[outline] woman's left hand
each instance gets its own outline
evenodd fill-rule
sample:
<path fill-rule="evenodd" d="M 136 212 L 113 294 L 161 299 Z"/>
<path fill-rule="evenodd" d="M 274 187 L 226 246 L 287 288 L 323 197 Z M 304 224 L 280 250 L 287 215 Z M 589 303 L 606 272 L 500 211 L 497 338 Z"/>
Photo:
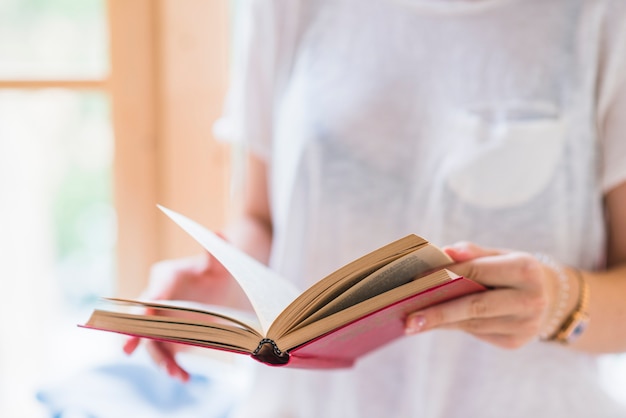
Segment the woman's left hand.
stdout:
<path fill-rule="evenodd" d="M 444 249 L 455 262 L 449 269 L 455 273 L 469 278 L 489 288 L 489 290 L 466 296 L 413 313 L 406 320 L 406 330 L 409 335 L 437 328 L 454 329 L 465 331 L 486 342 L 505 348 L 518 348 L 537 338 L 545 330 L 555 298 L 557 278 L 557 272 L 542 263 L 529 253 L 483 248 L 470 243 L 460 243 Z"/>

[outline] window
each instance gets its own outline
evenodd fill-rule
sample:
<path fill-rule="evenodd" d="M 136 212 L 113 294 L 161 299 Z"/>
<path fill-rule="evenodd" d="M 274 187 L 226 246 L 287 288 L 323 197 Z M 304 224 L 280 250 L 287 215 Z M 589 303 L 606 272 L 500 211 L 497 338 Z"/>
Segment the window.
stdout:
<path fill-rule="evenodd" d="M 228 2 L 209 0 L 5 0 L 0 3 L 0 221 L 0 241 L 3 301 L 0 305 L 0 416 L 40 416 L 34 393 L 44 383 L 57 380 L 121 350 L 119 339 L 77 328 L 101 295 L 135 296 L 144 287 L 150 265 L 158 259 L 198 252 L 198 246 L 157 213 L 157 202 L 181 211 L 217 229 L 227 216 L 226 202 L 228 149 L 212 140 L 211 125 L 220 112 L 227 80 Z"/>

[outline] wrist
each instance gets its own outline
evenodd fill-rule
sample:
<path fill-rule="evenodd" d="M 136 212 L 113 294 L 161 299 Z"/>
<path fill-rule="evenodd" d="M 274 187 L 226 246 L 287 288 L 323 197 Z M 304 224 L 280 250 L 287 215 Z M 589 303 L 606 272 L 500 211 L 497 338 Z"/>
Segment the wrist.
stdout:
<path fill-rule="evenodd" d="M 537 259 L 543 264 L 547 279 L 551 284 L 548 291 L 550 304 L 541 327 L 539 337 L 543 341 L 570 343 L 583 331 L 588 319 L 587 309 L 589 294 L 589 290 L 581 273 L 576 269 L 564 266 L 545 255 L 538 255 Z"/>
<path fill-rule="evenodd" d="M 565 267 L 556 261 L 551 257 L 544 254 L 536 254 L 535 256 L 542 265 L 545 279 L 547 283 L 547 291 L 548 307 L 543 319 L 539 334 L 539 338 L 543 341 L 548 341 L 558 332 L 568 315 L 575 307 L 576 297 L 578 290 L 576 281 Z"/>
<path fill-rule="evenodd" d="M 559 328 L 548 340 L 565 344 L 572 344 L 585 330 L 589 321 L 589 309 L 588 309 L 590 293 L 589 287 L 580 271 L 575 268 L 574 275 L 576 280 L 577 290 L 577 297 L 574 306 Z"/>

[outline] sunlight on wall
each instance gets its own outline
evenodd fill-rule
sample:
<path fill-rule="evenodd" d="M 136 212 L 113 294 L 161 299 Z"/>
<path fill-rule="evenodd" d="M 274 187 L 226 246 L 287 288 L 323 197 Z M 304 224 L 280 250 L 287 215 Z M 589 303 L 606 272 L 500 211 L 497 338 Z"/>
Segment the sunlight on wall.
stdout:
<path fill-rule="evenodd" d="M 62 378 L 102 357 L 116 340 L 101 338 L 75 326 L 83 321 L 98 295 L 111 294 L 114 274 L 115 218 L 112 203 L 111 177 L 113 146 L 108 97 L 103 93 L 53 89 L 25 90 L 3 88 L 0 92 L 0 266 L 2 273 L 0 315 L 0 417 L 39 417 L 42 411 L 35 398 L 36 391 L 47 382 Z M 108 70 L 105 5 L 103 0 L 3 0 L 0 4 L 0 80 L 96 78 L 105 76 Z"/>
<path fill-rule="evenodd" d="M 0 411 L 11 404 L 24 405 L 34 402 L 34 392 L 45 378 L 57 377 L 95 357 L 86 343 L 92 341 L 92 335 L 80 337 L 76 324 L 84 319 L 85 310 L 93 304 L 98 295 L 111 294 L 112 286 L 115 219 L 110 196 L 112 145 L 106 100 L 100 95 L 51 90 L 34 93 L 12 92 L 0 93 L 0 202 L 2 213 L 0 219 L 0 249 L 3 275 L 2 288 L 4 303 L 0 304 L 0 326 L 4 340 L 0 348 Z"/>

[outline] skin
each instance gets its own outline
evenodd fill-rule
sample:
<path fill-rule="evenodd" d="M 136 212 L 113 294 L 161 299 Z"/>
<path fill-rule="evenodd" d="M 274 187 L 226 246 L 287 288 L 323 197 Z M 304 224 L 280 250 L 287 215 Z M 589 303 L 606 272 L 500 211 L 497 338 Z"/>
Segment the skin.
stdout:
<path fill-rule="evenodd" d="M 412 334 L 437 328 L 456 329 L 470 333 L 480 339 L 504 348 L 518 348 L 537 338 L 545 326 L 552 308 L 556 302 L 555 290 L 556 272 L 526 253 L 484 248 L 468 243 L 460 243 L 445 250 L 458 264 L 450 268 L 458 274 L 464 275 L 495 289 L 490 291 L 465 297 L 412 314 L 407 320 L 407 333 Z M 626 292 L 626 182 L 611 190 L 607 195 L 605 201 L 609 234 L 607 246 L 608 261 L 606 271 L 581 271 L 590 288 L 589 325 L 581 337 L 566 348 L 592 353 L 609 353 L 626 351 L 626 329 L 623 325 L 626 318 L 626 305 L 623 298 Z M 575 307 L 580 291 L 574 270 L 566 269 L 571 289 L 567 312 L 571 312 Z"/>
<path fill-rule="evenodd" d="M 234 284 L 226 270 L 208 253 L 196 257 L 159 262 L 153 266 L 150 275 L 150 285 L 145 297 L 164 300 L 188 300 L 213 304 L 222 304 L 243 309 L 252 309 L 240 288 Z M 272 226 L 267 191 L 266 164 L 258 158 L 250 157 L 248 161 L 247 179 L 242 212 L 221 234 L 236 246 L 264 263 L 268 263 L 272 238 Z M 179 345 L 154 341 L 146 341 L 145 345 L 148 352 L 155 362 L 165 368 L 170 375 L 183 381 L 187 381 L 190 375 L 176 360 L 176 353 L 185 347 Z M 142 341 L 138 337 L 132 337 L 126 341 L 123 349 L 129 355 L 133 353 Z"/>
<path fill-rule="evenodd" d="M 500 249 L 486 248 L 464 241 L 444 249 L 455 262 L 450 269 L 489 287 L 489 291 L 468 296 L 411 314 L 406 321 L 406 334 L 415 334 L 438 328 L 460 330 L 496 346 L 512 349 L 517 348 L 537 339 L 539 335 L 546 332 L 554 306 L 558 299 L 557 272 L 527 253 Z M 581 272 L 590 287 L 590 324 L 582 336 L 573 344 L 563 347 L 592 353 L 626 352 L 626 306 L 622 295 L 626 294 L 626 189 L 626 182 L 609 191 L 605 201 L 608 231 L 608 264 L 606 270 L 597 272 L 585 271 Z M 156 264 L 151 275 L 152 288 L 148 295 L 160 299 L 186 299 L 208 303 L 225 303 L 242 308 L 249 307 L 243 296 L 235 291 L 227 272 L 208 254 L 195 258 L 168 261 Z M 244 205 L 241 215 L 223 232 L 227 239 L 262 262 L 268 262 L 272 238 L 272 224 L 268 196 L 267 170 L 264 161 L 251 155 L 249 159 Z M 155 362 L 162 365 L 170 375 L 185 381 L 189 379 L 189 375 L 176 360 L 177 345 L 148 340 L 146 347 Z M 564 268 L 572 290 L 567 305 L 567 311 L 571 312 L 577 303 L 579 288 L 574 269 Z M 130 338 L 123 348 L 130 355 L 140 343 L 139 338 Z"/>

